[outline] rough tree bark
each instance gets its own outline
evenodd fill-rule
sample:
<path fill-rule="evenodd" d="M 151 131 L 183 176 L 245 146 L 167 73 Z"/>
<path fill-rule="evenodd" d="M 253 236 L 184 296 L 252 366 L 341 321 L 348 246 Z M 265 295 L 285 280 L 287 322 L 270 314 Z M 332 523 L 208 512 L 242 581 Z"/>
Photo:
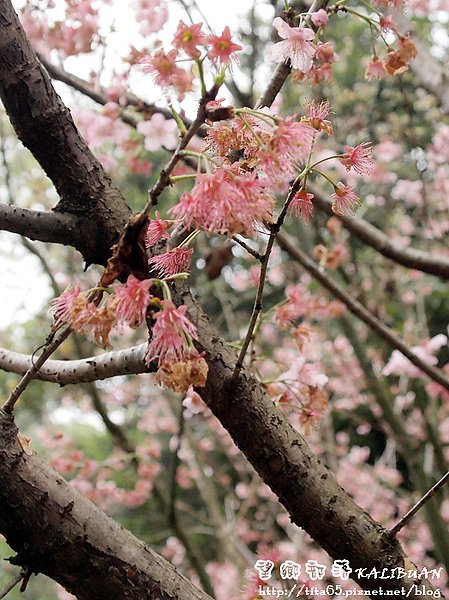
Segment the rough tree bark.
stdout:
<path fill-rule="evenodd" d="M 82 250 L 87 263 L 103 263 L 108 259 L 109 250 L 129 217 L 130 211 L 121 193 L 112 184 L 111 180 L 79 134 L 68 110 L 53 88 L 49 75 L 40 62 L 30 44 L 10 2 L 1 0 L 0 8 L 0 96 L 19 138 L 39 162 L 53 183 L 60 197 L 60 202 L 54 210 L 82 217 L 84 230 L 89 233 L 90 240 Z"/>
<path fill-rule="evenodd" d="M 28 568 L 31 572 L 44 573 L 59 583 L 79 598 L 93 598 L 100 600 L 210 600 L 210 596 L 197 588 L 177 572 L 173 566 L 109 517 L 60 477 L 58 473 L 45 464 L 35 453 L 27 454 L 19 443 L 12 417 L 0 410 L 0 530 L 17 554 L 13 560 L 14 564 Z"/>
<path fill-rule="evenodd" d="M 322 464 L 249 372 L 243 370 L 237 382 L 231 378 L 236 359 L 187 290 L 181 287 L 177 292 L 178 300 L 188 303 L 191 317 L 198 326 L 200 346 L 210 367 L 206 388 L 198 390 L 207 404 L 263 479 L 279 497 L 297 525 L 304 528 L 332 557 L 348 559 L 353 569 L 360 567 L 386 569 L 404 566 L 404 555 L 396 539 L 366 514 L 340 487 L 332 474 Z M 35 456 L 24 457 L 16 440 L 13 426 L 3 414 L 1 421 L 1 456 L 0 529 L 23 563 L 54 578 L 80 598 L 92 598 L 92 590 L 108 590 L 100 598 L 202 598 L 178 575 L 169 575 L 155 555 L 108 520 L 92 505 L 83 517 L 73 511 L 84 502 L 57 474 L 45 468 Z M 46 170 L 61 197 L 57 210 L 62 213 L 85 215 L 81 226 L 88 232 L 95 231 L 94 242 L 81 250 L 88 261 L 105 262 L 111 243 L 115 242 L 129 214 L 125 201 L 110 181 L 77 132 L 69 114 L 52 87 L 47 74 L 38 61 L 28 42 L 9 1 L 0 0 L 0 95 L 18 135 Z M 383 590 L 411 589 L 410 598 L 416 597 L 408 581 L 397 579 L 383 580 Z M 359 582 L 367 590 L 380 588 L 375 579 L 365 579 Z M 124 556 L 116 540 L 132 545 L 131 557 Z M 134 596 L 136 585 L 149 590 L 147 595 Z M 102 536 L 98 537 L 95 529 L 97 522 L 102 524 Z M 155 571 L 145 568 L 150 554 Z"/>

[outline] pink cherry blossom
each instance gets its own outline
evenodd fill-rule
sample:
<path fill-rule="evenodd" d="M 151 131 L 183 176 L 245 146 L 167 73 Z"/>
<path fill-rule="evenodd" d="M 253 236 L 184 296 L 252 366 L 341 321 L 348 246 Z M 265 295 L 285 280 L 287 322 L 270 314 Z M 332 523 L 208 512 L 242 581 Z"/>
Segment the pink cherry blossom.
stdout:
<path fill-rule="evenodd" d="M 191 58 L 196 59 L 200 58 L 201 53 L 197 46 L 204 44 L 206 39 L 201 30 L 202 26 L 202 23 L 187 25 L 182 21 L 179 21 L 178 27 L 173 39 L 173 46 L 178 49 L 183 51 Z"/>
<path fill-rule="evenodd" d="M 325 9 L 320 9 L 316 12 L 312 12 L 310 16 L 313 24 L 317 27 L 321 27 L 325 26 L 328 22 L 329 18 L 327 13 Z"/>
<path fill-rule="evenodd" d="M 172 249 L 171 249 L 164 253 L 153 257 L 148 260 L 149 269 L 153 269 L 162 277 L 168 277 L 183 272 L 189 271 L 190 267 L 190 258 L 194 249 L 190 249 L 177 247 Z"/>
<path fill-rule="evenodd" d="M 401 353 L 397 350 L 394 350 L 388 362 L 382 371 L 383 375 L 404 375 L 415 378 L 421 377 L 423 373 L 419 368 L 414 365 Z M 425 362 L 431 365 L 437 365 L 438 360 L 434 355 L 439 349 L 447 344 L 448 339 L 446 335 L 442 334 L 438 334 L 431 339 L 417 346 L 411 347 L 411 350 Z"/>
<path fill-rule="evenodd" d="M 361 175 L 367 175 L 371 173 L 373 167 L 371 142 L 364 142 L 355 147 L 345 146 L 345 155 L 339 160 L 345 167 L 348 172 L 352 167 L 355 172 Z"/>
<path fill-rule="evenodd" d="M 301 122 L 306 124 L 318 131 L 323 131 L 329 135 L 332 135 L 333 131 L 333 127 L 332 122 L 326 119 L 330 113 L 330 101 L 324 101 L 318 104 L 314 101 L 306 104 L 306 115 L 301 118 Z"/>
<path fill-rule="evenodd" d="M 364 74 L 365 78 L 369 81 L 376 79 L 381 79 L 387 76 L 387 71 L 383 62 L 375 55 L 371 60 L 366 69 Z"/>
<path fill-rule="evenodd" d="M 158 210 L 155 213 L 155 219 L 150 219 L 145 236 L 145 244 L 147 248 L 150 248 L 156 244 L 160 239 L 165 238 L 169 238 L 170 234 L 166 231 L 172 226 L 173 222 L 169 220 L 165 220 L 161 219 Z"/>
<path fill-rule="evenodd" d="M 335 192 L 331 196 L 332 201 L 333 199 L 332 209 L 336 214 L 345 215 L 352 214 L 352 205 L 360 203 L 358 196 L 355 194 L 353 186 L 346 186 L 340 181 L 335 189 Z"/>
<path fill-rule="evenodd" d="M 289 206 L 289 212 L 302 219 L 307 223 L 308 223 L 311 216 L 313 212 L 313 206 L 312 199 L 315 195 L 308 193 L 304 190 L 299 190 L 295 195 Z"/>
<path fill-rule="evenodd" d="M 234 54 L 242 49 L 242 46 L 232 41 L 229 27 L 227 25 L 220 36 L 212 35 L 207 37 L 207 42 L 211 47 L 208 53 L 208 57 L 212 60 L 216 60 L 222 64 L 229 64 L 233 60 L 237 60 Z"/>
<path fill-rule="evenodd" d="M 274 205 L 274 199 L 265 191 L 263 183 L 258 179 L 256 173 L 239 173 L 236 167 L 223 167 L 209 174 L 198 175 L 197 182 L 191 193 L 185 193 L 177 204 L 170 211 L 176 218 L 184 221 L 187 227 L 195 227 L 207 231 L 231 235 L 238 233 L 253 235 L 255 222 L 266 220 L 271 222 Z"/>
<path fill-rule="evenodd" d="M 196 328 L 186 316 L 187 308 L 186 304 L 176 308 L 171 300 L 162 300 L 162 310 L 155 314 L 155 324 L 152 331 L 152 339 L 149 345 L 145 360 L 148 364 L 157 359 L 159 366 L 185 360 L 193 348 L 192 341 L 197 339 L 197 332 Z"/>
<path fill-rule="evenodd" d="M 316 47 L 311 42 L 315 36 L 313 29 L 302 27 L 291 27 L 279 17 L 275 17 L 273 24 L 279 35 L 284 40 L 275 44 L 267 53 L 268 59 L 277 62 L 290 61 L 293 68 L 303 72 L 307 72 L 311 69 L 316 51 Z"/>
<path fill-rule="evenodd" d="M 79 285 L 74 288 L 70 287 L 65 289 L 61 295 L 51 301 L 51 312 L 55 318 L 55 326 L 57 327 L 64 323 L 68 323 L 69 321 L 74 302 L 80 294 L 81 289 Z"/>
<path fill-rule="evenodd" d="M 130 274 L 126 283 L 118 288 L 110 299 L 110 303 L 119 318 L 132 328 L 138 327 L 144 320 L 148 306 L 151 300 L 151 296 L 148 292 L 153 282 L 151 279 L 141 280 L 137 279 L 134 275 Z"/>
<path fill-rule="evenodd" d="M 149 120 L 141 121 L 137 124 L 137 131 L 145 136 L 144 146 L 147 151 L 153 152 L 165 147 L 168 149 L 174 149 L 177 145 L 179 133 L 176 123 L 173 119 L 167 119 L 160 113 L 154 113 Z"/>

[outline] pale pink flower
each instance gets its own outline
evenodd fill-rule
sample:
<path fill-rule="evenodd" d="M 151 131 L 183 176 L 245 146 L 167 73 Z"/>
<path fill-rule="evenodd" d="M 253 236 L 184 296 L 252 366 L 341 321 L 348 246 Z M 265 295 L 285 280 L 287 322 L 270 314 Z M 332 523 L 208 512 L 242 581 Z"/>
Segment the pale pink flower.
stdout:
<path fill-rule="evenodd" d="M 316 12 L 312 12 L 310 16 L 313 24 L 317 27 L 321 27 L 325 26 L 328 22 L 329 18 L 327 13 L 325 9 L 320 9 Z"/>
<path fill-rule="evenodd" d="M 126 283 L 118 288 L 110 299 L 110 304 L 114 309 L 119 318 L 132 328 L 138 327 L 145 319 L 147 309 L 151 299 L 149 290 L 153 283 L 152 279 L 142 280 L 137 279 L 134 275 L 130 274 Z"/>
<path fill-rule="evenodd" d="M 344 156 L 339 160 L 345 167 L 348 172 L 352 167 L 355 172 L 361 175 L 367 175 L 371 173 L 373 166 L 371 142 L 364 142 L 355 147 L 346 146 Z"/>
<path fill-rule="evenodd" d="M 55 318 L 55 326 L 57 327 L 64 323 L 69 323 L 74 302 L 78 297 L 81 290 L 79 284 L 74 288 L 70 287 L 66 288 L 60 296 L 52 300 L 50 310 Z"/>
<path fill-rule="evenodd" d="M 161 219 L 158 211 L 155 211 L 155 219 L 150 219 L 146 232 L 145 237 L 145 244 L 147 248 L 150 248 L 156 244 L 160 239 L 165 238 L 169 238 L 170 234 L 166 231 L 173 225 L 173 221 Z"/>
<path fill-rule="evenodd" d="M 276 318 L 281 328 L 286 328 L 290 326 L 293 321 L 307 314 L 313 306 L 313 302 L 310 294 L 303 284 L 300 284 L 286 286 L 286 291 L 287 301 L 279 306 L 275 310 Z"/>
<path fill-rule="evenodd" d="M 312 199 L 315 195 L 308 193 L 304 190 L 299 190 L 295 195 L 289 206 L 289 212 L 292 213 L 299 218 L 302 218 L 307 224 L 313 212 L 313 206 Z"/>
<path fill-rule="evenodd" d="M 364 74 L 365 78 L 369 81 L 376 79 L 382 79 L 387 75 L 387 71 L 382 61 L 375 55 L 371 60 L 366 69 Z"/>
<path fill-rule="evenodd" d="M 190 193 L 184 193 L 178 204 L 173 207 L 170 211 L 176 218 L 184 221 L 187 227 L 194 227 L 207 231 L 230 235 L 241 233 L 252 235 L 255 222 L 259 222 L 264 220 L 271 221 L 274 204 L 273 198 L 265 191 L 264 186 L 255 173 L 239 173 L 236 167 L 223 167 L 209 174 L 200 174 L 197 179 L 197 183 Z"/>
<path fill-rule="evenodd" d="M 315 58 L 325 63 L 334 63 L 338 60 L 339 56 L 335 51 L 331 41 L 318 44 L 316 49 L 316 53 Z"/>
<path fill-rule="evenodd" d="M 421 370 L 413 364 L 401 353 L 397 350 L 394 350 L 388 362 L 382 372 L 384 376 L 393 375 L 404 375 L 409 377 L 418 378 L 423 375 Z M 411 351 L 415 353 L 421 360 L 430 365 L 438 365 L 438 360 L 434 355 L 439 349 L 447 344 L 448 339 L 446 335 L 438 334 L 431 339 L 424 342 L 418 346 L 411 347 Z"/>
<path fill-rule="evenodd" d="M 146 37 L 153 33 L 159 32 L 167 21 L 169 15 L 167 2 L 164 0 L 138 0 L 136 10 L 136 21 L 140 23 L 139 31 L 142 36 Z"/>
<path fill-rule="evenodd" d="M 323 131 L 329 135 L 332 135 L 333 131 L 332 121 L 326 120 L 330 113 L 330 101 L 324 101 L 318 104 L 314 101 L 311 102 L 306 104 L 306 115 L 301 118 L 301 122 L 306 124 L 318 131 Z"/>
<path fill-rule="evenodd" d="M 219 63 L 224 64 L 229 64 L 231 60 L 237 60 L 237 57 L 233 56 L 234 53 L 242 50 L 242 46 L 232 41 L 229 27 L 227 25 L 220 36 L 212 35 L 207 37 L 207 42 L 211 47 L 208 53 L 208 57 L 212 60 L 218 60 Z"/>
<path fill-rule="evenodd" d="M 360 202 L 358 197 L 353 190 L 353 186 L 346 186 L 340 181 L 335 188 L 335 192 L 331 196 L 332 201 L 333 199 L 332 208 L 333 212 L 337 214 L 344 215 L 352 214 L 352 206 L 355 204 L 359 204 Z"/>
<path fill-rule="evenodd" d="M 311 69 L 316 50 L 316 47 L 311 42 L 315 36 L 313 29 L 302 27 L 291 27 L 284 21 L 280 17 L 276 17 L 272 23 L 283 41 L 276 43 L 267 53 L 268 59 L 277 62 L 290 61 L 292 68 L 305 72 Z"/>
<path fill-rule="evenodd" d="M 148 260 L 149 269 L 154 269 L 159 275 L 161 277 L 168 277 L 183 272 L 189 271 L 190 267 L 190 258 L 194 249 L 190 249 L 178 247 L 171 249 L 164 253 L 153 257 Z"/>
<path fill-rule="evenodd" d="M 186 72 L 175 63 L 178 55 L 178 51 L 174 49 L 167 53 L 160 49 L 152 55 L 144 58 L 139 62 L 139 67 L 142 72 L 152 74 L 156 84 L 164 88 L 172 86 L 176 88 L 180 86 L 180 84 L 184 85 L 184 80 L 186 76 Z"/>
<path fill-rule="evenodd" d="M 184 51 L 191 59 L 199 59 L 201 54 L 201 53 L 197 46 L 205 43 L 206 39 L 201 30 L 202 26 L 202 23 L 187 25 L 182 21 L 179 21 L 178 27 L 173 39 L 173 46 L 178 49 Z"/>
<path fill-rule="evenodd" d="M 380 24 L 381 30 L 385 33 L 390 32 L 388 31 L 397 32 L 398 30 L 398 26 L 394 20 L 393 15 L 390 14 L 385 16 L 383 15 L 380 16 Z"/>
<path fill-rule="evenodd" d="M 159 367 L 165 364 L 170 364 L 186 360 L 194 350 L 193 341 L 197 339 L 197 332 L 196 328 L 186 316 L 187 308 L 186 304 L 176 308 L 171 300 L 162 300 L 162 309 L 155 316 L 155 324 L 152 330 L 152 339 L 149 345 L 145 359 L 148 364 L 157 359 Z"/>
<path fill-rule="evenodd" d="M 174 149 L 177 145 L 179 133 L 178 128 L 174 119 L 167 119 L 160 113 L 154 113 L 149 120 L 140 121 L 137 125 L 137 131 L 145 137 L 144 148 L 149 151 L 153 152 L 165 147 L 168 149 Z"/>

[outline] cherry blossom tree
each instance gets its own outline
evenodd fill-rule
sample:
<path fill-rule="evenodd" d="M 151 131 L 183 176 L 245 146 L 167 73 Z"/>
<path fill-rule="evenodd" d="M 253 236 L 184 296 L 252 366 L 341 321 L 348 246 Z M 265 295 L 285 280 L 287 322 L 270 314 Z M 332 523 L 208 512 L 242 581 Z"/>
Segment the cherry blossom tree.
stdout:
<path fill-rule="evenodd" d="M 240 34 L 227 23 L 209 24 L 196 1 L 139 0 L 129 4 L 130 24 L 112 0 L 32 0 L 22 3 L 0 0 L 0 96 L 3 102 L 0 225 L 34 255 L 54 295 L 22 335 L 20 324 L 6 328 L 0 359 L 5 400 L 0 411 L 0 531 L 11 551 L 2 598 L 19 583 L 22 591 L 45 575 L 57 583 L 41 597 L 75 598 L 242 598 L 369 595 L 442 596 L 449 568 L 449 501 L 445 495 L 449 437 L 447 320 L 444 315 L 449 259 L 444 237 L 448 232 L 447 72 L 446 1 L 300 2 L 254 2 Z"/>

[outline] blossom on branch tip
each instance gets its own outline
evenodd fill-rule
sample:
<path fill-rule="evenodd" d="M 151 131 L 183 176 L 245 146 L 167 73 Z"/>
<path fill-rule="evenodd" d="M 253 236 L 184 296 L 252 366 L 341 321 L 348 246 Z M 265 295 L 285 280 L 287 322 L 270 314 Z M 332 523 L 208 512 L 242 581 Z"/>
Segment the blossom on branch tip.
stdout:
<path fill-rule="evenodd" d="M 387 71 L 383 62 L 377 56 L 373 56 L 373 57 L 368 65 L 365 70 L 364 77 L 369 81 L 377 79 L 381 79 L 387 75 Z"/>
<path fill-rule="evenodd" d="M 373 150 L 370 142 L 364 142 L 355 147 L 346 146 L 344 156 L 339 160 L 345 167 L 348 172 L 352 168 L 360 175 L 366 175 L 370 174 L 373 168 L 372 152 Z"/>
<path fill-rule="evenodd" d="M 192 342 L 197 339 L 197 329 L 186 316 L 187 305 L 176 307 L 171 300 L 163 300 L 161 310 L 154 316 L 155 322 L 152 332 L 152 339 L 149 344 L 145 360 L 147 364 L 157 360 L 158 368 L 156 378 L 159 383 L 175 391 L 186 391 L 191 385 L 204 386 L 207 378 L 208 366 L 201 354 L 197 351 Z"/>
<path fill-rule="evenodd" d="M 51 301 L 51 306 L 50 311 L 55 318 L 55 326 L 57 327 L 64 323 L 68 324 L 70 320 L 70 317 L 74 302 L 80 294 L 81 289 L 78 284 L 75 288 L 67 287 L 61 295 Z"/>
<path fill-rule="evenodd" d="M 333 212 L 340 215 L 348 215 L 352 214 L 352 206 L 360 204 L 360 200 L 353 190 L 353 186 L 346 186 L 340 181 L 335 188 L 335 192 L 331 196 L 332 201 L 333 199 L 332 208 Z"/>
<path fill-rule="evenodd" d="M 306 124 L 318 131 L 323 131 L 329 135 L 332 135 L 333 131 L 333 123 L 325 118 L 330 114 L 330 101 L 324 101 L 318 104 L 313 101 L 306 104 L 306 115 L 301 118 L 301 122 Z"/>
<path fill-rule="evenodd" d="M 329 18 L 328 13 L 322 8 L 317 11 L 310 14 L 310 17 L 313 24 L 317 27 L 321 27 L 325 26 L 328 22 Z"/>
<path fill-rule="evenodd" d="M 290 213 L 292 213 L 299 218 L 302 218 L 307 224 L 313 212 L 313 204 L 311 200 L 314 196 L 313 194 L 309 193 L 302 189 L 297 192 L 293 198 L 290 204 L 288 209 Z"/>
<path fill-rule="evenodd" d="M 267 51 L 267 58 L 275 62 L 290 61 L 292 68 L 305 72 L 309 71 L 312 67 L 313 61 L 316 51 L 315 45 L 311 43 L 315 36 L 313 29 L 302 27 L 291 27 L 284 21 L 280 17 L 276 17 L 272 23 L 283 41 L 278 42 L 271 48 Z"/>
<path fill-rule="evenodd" d="M 166 231 L 172 226 L 173 222 L 169 220 L 165 220 L 161 219 L 158 211 L 155 211 L 155 219 L 150 219 L 145 235 L 145 244 L 147 248 L 150 248 L 156 244 L 160 239 L 165 238 L 169 238 L 170 234 Z"/>
<path fill-rule="evenodd" d="M 184 272 L 189 271 L 190 267 L 190 258 L 194 250 L 192 249 L 176 247 L 176 248 L 171 249 L 164 253 L 153 257 L 148 260 L 149 269 L 153 269 L 162 277 L 169 277 Z"/>
<path fill-rule="evenodd" d="M 130 327 L 135 328 L 139 326 L 145 319 L 147 309 L 151 300 L 151 296 L 149 290 L 153 282 L 151 279 L 141 280 L 137 279 L 134 275 L 130 274 L 126 283 L 118 288 L 110 299 L 110 304 L 114 309 L 118 317 Z"/>
<path fill-rule="evenodd" d="M 197 46 L 204 44 L 206 38 L 201 30 L 202 26 L 202 23 L 187 25 L 182 21 L 179 21 L 178 27 L 173 38 L 173 46 L 178 49 L 184 51 L 191 59 L 199 59 L 201 54 L 201 53 Z"/>
<path fill-rule="evenodd" d="M 242 46 L 232 41 L 230 29 L 227 25 L 220 36 L 213 35 L 207 36 L 207 42 L 211 47 L 208 53 L 208 57 L 212 60 L 216 60 L 221 64 L 229 64 L 233 60 L 237 60 L 237 56 L 232 56 L 238 51 L 242 50 Z"/>
<path fill-rule="evenodd" d="M 274 207 L 274 200 L 265 190 L 264 186 L 257 177 L 256 173 L 240 173 L 237 166 L 225 166 L 209 174 L 200 174 L 197 179 L 197 183 L 190 193 L 183 194 L 178 204 L 173 207 L 170 211 L 176 218 L 183 221 L 187 227 L 194 227 L 207 231 L 231 236 L 240 233 L 252 235 L 255 222 L 271 221 Z"/>

